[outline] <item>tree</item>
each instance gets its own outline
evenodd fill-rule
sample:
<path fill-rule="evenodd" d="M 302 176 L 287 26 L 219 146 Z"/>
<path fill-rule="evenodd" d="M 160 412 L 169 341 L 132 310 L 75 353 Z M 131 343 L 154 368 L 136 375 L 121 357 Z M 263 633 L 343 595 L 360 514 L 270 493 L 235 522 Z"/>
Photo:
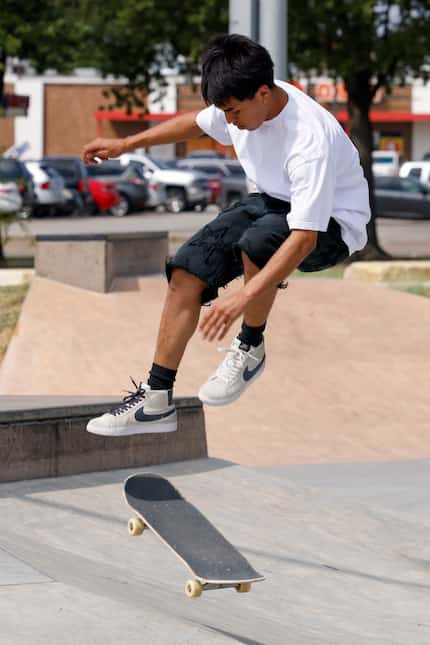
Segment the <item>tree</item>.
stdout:
<path fill-rule="evenodd" d="M 72 70 L 79 58 L 80 49 L 91 30 L 91 26 L 81 19 L 82 11 L 80 7 L 75 7 L 76 3 L 59 0 L 2 0 L 0 7 L 0 101 L 3 95 L 4 87 L 4 75 L 8 56 L 30 61 L 39 73 L 49 68 L 55 69 L 61 72 L 67 72 Z"/>
<path fill-rule="evenodd" d="M 425 65 L 429 60 L 430 5 L 428 0 L 316 0 L 289 0 L 290 58 L 302 71 L 328 74 L 335 79 L 343 79 L 347 91 L 350 135 L 359 152 L 361 161 L 369 186 L 373 216 L 368 227 L 369 244 L 359 257 L 370 259 L 387 256 L 378 245 L 374 215 L 374 186 L 371 162 L 372 140 L 372 128 L 369 116 L 372 100 L 380 87 L 389 91 L 394 82 L 404 83 L 410 77 L 429 79 Z"/>
<path fill-rule="evenodd" d="M 157 79 L 162 84 L 161 69 L 169 65 L 178 66 L 189 75 L 198 70 L 196 64 L 200 54 L 210 38 L 218 33 L 225 33 L 228 28 L 228 0 L 202 0 L 198 3 L 193 0 L 182 0 L 179 7 L 176 0 L 106 0 L 93 17 L 93 37 L 94 43 L 92 63 L 106 75 L 111 74 L 117 77 L 124 77 L 129 80 L 126 85 L 107 91 L 105 95 L 114 99 L 113 107 L 124 107 L 129 113 L 135 106 L 144 109 L 145 97 L 153 79 Z"/>

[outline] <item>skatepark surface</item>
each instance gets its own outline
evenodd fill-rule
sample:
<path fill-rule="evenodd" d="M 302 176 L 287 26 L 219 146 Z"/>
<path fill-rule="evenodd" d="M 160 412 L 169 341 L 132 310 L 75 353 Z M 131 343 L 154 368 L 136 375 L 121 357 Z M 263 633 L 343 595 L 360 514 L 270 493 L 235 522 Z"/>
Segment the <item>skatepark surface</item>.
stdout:
<path fill-rule="evenodd" d="M 277 296 L 266 334 L 266 370 L 260 379 L 234 404 L 217 408 L 205 408 L 209 455 L 244 464 L 326 463 L 374 460 L 382 461 L 430 457 L 429 427 L 430 407 L 427 384 L 430 379 L 430 306 L 427 298 L 352 281 L 313 279 L 295 279 Z M 23 308 L 19 325 L 0 370 L 0 395 L 47 395 L 120 396 L 123 391 L 132 388 L 129 377 L 145 381 L 151 364 L 164 297 L 165 281 L 161 276 L 118 280 L 114 293 L 100 294 L 35 277 Z M 178 376 L 175 391 L 176 396 L 196 396 L 200 386 L 218 366 L 224 355 L 217 351 L 217 344 L 203 341 L 196 333 L 188 347 Z M 229 347 L 233 333 L 220 344 Z M 226 292 L 236 289 L 240 283 L 236 280 Z"/>
<path fill-rule="evenodd" d="M 0 512 L 3 519 L 0 541 L 0 645 L 74 645 L 232 643 L 288 645 L 427 645 L 430 641 L 430 442 L 429 437 L 430 313 L 429 300 L 367 284 L 329 280 L 292 280 L 286 292 L 279 293 L 266 335 L 267 367 L 264 374 L 235 405 L 205 409 L 210 459 L 140 469 L 167 475 L 189 501 L 193 502 L 266 578 L 245 595 L 231 590 L 211 591 L 194 600 L 183 593 L 189 574 L 180 562 L 152 533 L 132 538 L 126 533 L 130 511 L 123 500 L 122 485 L 131 470 L 0 484 Z M 144 381 L 151 362 L 165 282 L 158 276 L 117 282 L 116 291 L 102 295 L 35 278 L 25 304 L 18 328 L 0 372 L 0 395 L 117 395 L 129 388 L 128 375 Z M 196 335 L 188 348 L 175 390 L 177 395 L 192 396 L 224 357 Z"/>
<path fill-rule="evenodd" d="M 380 499 L 362 500 L 356 490 L 355 495 L 330 492 L 330 485 L 310 488 L 289 465 L 278 469 L 239 466 L 225 461 L 209 459 L 148 469 L 163 474 L 223 532 L 267 579 L 254 585 L 249 594 L 237 594 L 233 589 L 206 592 L 198 599 L 188 599 L 183 591 L 190 574 L 168 548 L 149 531 L 138 537 L 129 537 L 126 524 L 131 514 L 122 496 L 122 482 L 132 471 L 117 471 L 1 485 L 0 507 L 3 520 L 0 547 L 0 643 L 6 645 L 54 645 L 138 643 L 164 644 L 225 643 L 310 645 L 360 645 L 364 644 L 428 645 L 430 641 L 429 601 L 430 597 L 429 498 L 429 463 L 420 463 L 411 483 L 393 481 L 392 475 L 379 472 L 379 483 L 384 480 L 384 492 Z M 419 484 L 423 485 L 418 506 L 411 505 Z M 354 479 L 366 474 L 362 463 Z M 337 477 L 331 473 L 331 486 Z"/>

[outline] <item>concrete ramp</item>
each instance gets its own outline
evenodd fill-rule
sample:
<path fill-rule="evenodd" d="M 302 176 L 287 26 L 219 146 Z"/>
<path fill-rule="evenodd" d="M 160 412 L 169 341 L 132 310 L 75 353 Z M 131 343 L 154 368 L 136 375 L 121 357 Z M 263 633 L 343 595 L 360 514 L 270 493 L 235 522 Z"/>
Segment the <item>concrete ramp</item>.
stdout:
<path fill-rule="evenodd" d="M 430 575 L 429 520 L 418 516 L 387 513 L 381 509 L 291 481 L 281 470 L 266 471 L 210 459 L 149 469 L 169 477 L 182 493 L 202 510 L 267 579 L 255 585 L 250 594 L 238 594 L 232 590 L 206 592 L 200 599 L 190 600 L 185 596 L 184 586 L 189 574 L 171 552 L 151 533 L 132 539 L 125 530 L 129 513 L 122 496 L 122 483 L 131 470 L 0 485 L 0 512 L 3 520 L 0 541 L 0 563 L 7 553 L 8 578 L 0 578 L 0 643 L 15 645 L 34 643 L 107 645 L 149 643 L 153 645 L 207 643 L 236 643 L 282 645 L 395 645 L 427 645 L 430 641 L 429 601 L 430 597 Z"/>
<path fill-rule="evenodd" d="M 421 458 L 430 456 L 429 426 L 430 402 L 427 385 L 430 381 L 430 307 L 428 299 L 352 281 L 312 279 L 293 279 L 287 290 L 278 294 L 266 334 L 267 366 L 262 378 L 231 406 L 205 409 L 209 454 L 242 463 L 266 465 L 292 463 L 338 462 Z M 159 276 L 132 279 L 116 285 L 117 291 L 107 294 L 99 294 L 38 278 L 33 281 L 17 330 L 0 371 L 0 394 L 15 395 L 119 396 L 128 387 L 130 374 L 137 380 L 145 380 L 151 363 L 165 291 L 165 280 Z M 175 396 L 195 396 L 200 386 L 224 358 L 216 350 L 216 345 L 203 342 L 197 334 L 188 347 L 175 389 Z M 226 292 L 232 292 L 240 283 L 234 282 Z"/>

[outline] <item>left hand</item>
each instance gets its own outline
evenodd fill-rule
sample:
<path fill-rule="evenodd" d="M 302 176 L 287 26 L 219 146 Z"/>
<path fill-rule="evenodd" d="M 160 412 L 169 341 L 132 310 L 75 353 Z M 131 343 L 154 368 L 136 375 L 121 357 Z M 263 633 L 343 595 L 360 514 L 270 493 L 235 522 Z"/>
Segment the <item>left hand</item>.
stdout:
<path fill-rule="evenodd" d="M 219 341 L 223 339 L 232 325 L 234 321 L 238 319 L 243 313 L 249 301 L 242 288 L 241 290 L 216 302 L 211 306 L 210 310 L 204 317 L 198 328 L 202 333 L 204 340 L 212 341 L 215 339 Z"/>

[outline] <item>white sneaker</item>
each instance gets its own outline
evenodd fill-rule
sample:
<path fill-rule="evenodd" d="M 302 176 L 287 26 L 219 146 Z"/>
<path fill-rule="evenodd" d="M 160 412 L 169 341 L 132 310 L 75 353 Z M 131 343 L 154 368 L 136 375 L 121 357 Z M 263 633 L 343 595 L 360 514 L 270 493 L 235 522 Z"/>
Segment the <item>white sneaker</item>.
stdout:
<path fill-rule="evenodd" d="M 264 340 L 257 347 L 246 345 L 236 337 L 229 348 L 220 348 L 219 351 L 226 351 L 227 355 L 217 370 L 200 389 L 198 396 L 201 401 L 209 405 L 224 405 L 237 400 L 246 389 L 263 373 L 265 365 L 265 357 Z"/>
<path fill-rule="evenodd" d="M 152 390 L 148 385 L 140 383 L 139 387 L 132 378 L 132 381 L 136 388 L 136 392 L 129 392 L 129 396 L 125 397 L 121 406 L 111 412 L 90 420 L 87 426 L 87 431 L 96 434 L 110 436 L 120 436 L 144 433 L 159 433 L 177 431 L 177 419 L 176 408 L 172 401 L 172 390 Z"/>

